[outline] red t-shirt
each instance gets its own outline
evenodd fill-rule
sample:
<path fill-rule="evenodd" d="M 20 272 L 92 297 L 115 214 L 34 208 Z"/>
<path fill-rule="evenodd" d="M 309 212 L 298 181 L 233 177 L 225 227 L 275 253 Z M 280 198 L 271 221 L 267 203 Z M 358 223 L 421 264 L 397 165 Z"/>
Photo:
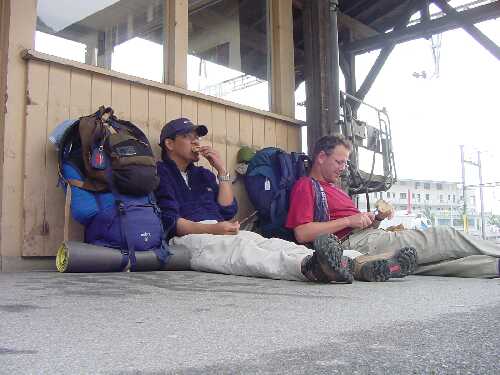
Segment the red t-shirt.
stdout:
<path fill-rule="evenodd" d="M 292 190 L 290 198 L 290 205 L 286 223 L 286 227 L 292 229 L 300 225 L 312 222 L 314 221 L 314 192 L 310 177 L 301 177 L 295 184 Z M 325 181 L 319 181 L 325 192 L 328 205 L 330 220 L 333 220 L 357 214 L 360 212 L 355 206 L 350 197 L 342 190 L 332 184 Z M 341 238 L 351 233 L 352 228 L 346 228 L 334 234 Z"/>

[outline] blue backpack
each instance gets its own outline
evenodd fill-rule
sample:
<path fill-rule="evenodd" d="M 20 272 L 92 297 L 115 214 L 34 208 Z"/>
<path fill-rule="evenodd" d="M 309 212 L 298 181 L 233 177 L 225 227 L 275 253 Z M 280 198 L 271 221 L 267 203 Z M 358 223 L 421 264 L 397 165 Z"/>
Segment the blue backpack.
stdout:
<path fill-rule="evenodd" d="M 262 235 L 269 238 L 273 237 L 280 238 L 290 241 L 295 241 L 293 231 L 285 228 L 285 224 L 289 206 L 290 193 L 295 182 L 301 177 L 307 175 L 307 170 L 310 164 L 310 160 L 308 156 L 302 153 L 288 153 L 278 148 L 273 147 L 269 147 L 258 151 L 249 163 L 245 178 L 245 186 L 250 200 L 257 212 L 259 229 Z"/>
<path fill-rule="evenodd" d="M 107 186 L 99 185 L 89 180 L 82 155 L 82 142 L 80 135 L 79 126 L 83 124 L 78 120 L 64 122 L 58 126 L 51 136 L 56 138 L 50 140 L 60 149 L 58 155 L 60 182 L 68 195 L 68 186 L 70 190 L 71 210 L 72 217 L 85 227 L 85 242 L 96 245 L 120 249 L 123 255 L 123 263 L 130 261 L 133 271 L 135 264 L 135 252 L 149 250 L 154 251 L 160 263 L 164 264 L 168 260 L 169 252 L 159 210 L 156 204 L 153 193 L 142 195 L 128 195 L 120 193 L 113 182 L 113 178 L 109 177 Z M 143 135 L 139 128 L 134 128 Z M 145 145 L 150 148 L 149 143 Z"/>

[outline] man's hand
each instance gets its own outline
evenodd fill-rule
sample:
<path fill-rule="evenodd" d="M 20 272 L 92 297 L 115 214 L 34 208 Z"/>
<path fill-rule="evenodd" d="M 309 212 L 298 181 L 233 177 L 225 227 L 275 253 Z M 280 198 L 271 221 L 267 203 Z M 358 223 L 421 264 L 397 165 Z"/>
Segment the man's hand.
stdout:
<path fill-rule="evenodd" d="M 384 220 L 385 219 L 392 219 L 394 216 L 394 209 L 392 205 L 382 199 L 379 199 L 375 204 L 377 215 L 376 213 L 375 219 L 380 222 Z"/>
<path fill-rule="evenodd" d="M 377 221 L 382 221 L 385 219 L 389 219 L 389 220 L 393 218 L 395 213 L 394 208 L 391 207 L 391 209 L 387 211 L 383 212 L 379 211 L 378 212 L 375 218 L 376 218 Z"/>
<path fill-rule="evenodd" d="M 234 235 L 238 233 L 240 226 L 239 222 L 238 221 L 234 222 L 224 221 L 223 222 L 219 222 L 216 224 L 212 224 L 212 229 L 211 234 L 220 235 Z"/>
<path fill-rule="evenodd" d="M 207 159 L 212 167 L 217 171 L 219 175 L 225 175 L 227 172 L 225 166 L 225 165 L 218 152 L 212 148 L 208 146 L 202 146 L 200 149 L 200 154 Z"/>
<path fill-rule="evenodd" d="M 368 227 L 371 226 L 375 218 L 374 214 L 370 212 L 366 212 L 368 213 L 358 213 L 358 214 L 347 217 L 346 218 L 348 221 L 348 226 L 352 228 L 363 229 Z"/>

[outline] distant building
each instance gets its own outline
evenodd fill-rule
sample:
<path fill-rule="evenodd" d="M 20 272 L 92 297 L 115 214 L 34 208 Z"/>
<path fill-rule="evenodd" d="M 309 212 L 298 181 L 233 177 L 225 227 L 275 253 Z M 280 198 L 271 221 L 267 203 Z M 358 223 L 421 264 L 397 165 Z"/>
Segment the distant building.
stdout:
<path fill-rule="evenodd" d="M 463 192 L 461 184 L 456 182 L 442 181 L 420 180 L 401 179 L 394 183 L 390 190 L 384 192 L 370 193 L 369 196 L 370 207 L 373 212 L 375 202 L 379 199 L 383 199 L 392 204 L 396 211 L 410 210 L 417 213 L 423 213 L 432 220 L 433 225 L 449 225 L 463 230 Z M 467 190 L 467 210 L 470 230 L 480 230 L 480 223 L 479 213 L 476 207 L 477 202 L 475 190 Z M 363 194 L 358 196 L 358 207 L 363 210 L 367 208 L 366 200 L 366 196 Z"/>

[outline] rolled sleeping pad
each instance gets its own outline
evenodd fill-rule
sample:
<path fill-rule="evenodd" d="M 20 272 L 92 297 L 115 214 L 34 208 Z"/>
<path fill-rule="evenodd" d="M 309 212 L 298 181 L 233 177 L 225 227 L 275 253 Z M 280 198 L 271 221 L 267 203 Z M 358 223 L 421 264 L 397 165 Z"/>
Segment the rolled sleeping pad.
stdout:
<path fill-rule="evenodd" d="M 129 263 L 122 267 L 122 260 L 123 256 L 120 250 L 113 248 L 93 245 L 81 242 L 73 241 L 68 241 L 62 243 L 57 253 L 56 260 L 56 266 L 58 271 L 64 273 L 79 273 L 114 272 L 121 272 L 129 269 Z M 145 251 L 135 252 L 136 258 L 136 264 L 131 271 L 150 271 L 161 270 L 164 266 L 159 261 L 154 251 Z"/>
<path fill-rule="evenodd" d="M 152 249 L 147 251 L 136 251 L 135 253 L 136 261 L 135 265 L 131 267 L 131 271 L 135 272 L 150 271 L 154 271 L 163 270 L 165 266 L 164 264 L 160 263 L 156 254 Z"/>

